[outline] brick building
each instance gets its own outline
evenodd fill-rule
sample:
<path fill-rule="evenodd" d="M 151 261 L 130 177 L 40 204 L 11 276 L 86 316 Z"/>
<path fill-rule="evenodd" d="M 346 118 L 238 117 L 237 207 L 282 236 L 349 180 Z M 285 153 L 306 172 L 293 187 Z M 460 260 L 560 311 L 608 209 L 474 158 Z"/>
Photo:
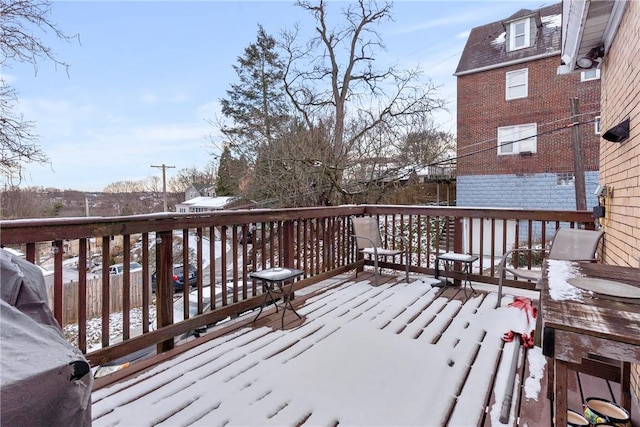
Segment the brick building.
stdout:
<path fill-rule="evenodd" d="M 598 69 L 576 74 L 558 75 L 557 68 L 560 61 L 562 3 L 531 11 L 524 9 L 505 19 L 472 29 L 457 68 L 457 153 L 458 159 L 457 202 L 458 206 L 478 206 L 559 209 L 576 209 L 573 142 L 571 98 L 577 98 L 580 144 L 584 167 L 587 210 L 598 204 L 594 193 L 599 177 L 599 139 L 596 119 L 600 116 L 600 82 Z"/>

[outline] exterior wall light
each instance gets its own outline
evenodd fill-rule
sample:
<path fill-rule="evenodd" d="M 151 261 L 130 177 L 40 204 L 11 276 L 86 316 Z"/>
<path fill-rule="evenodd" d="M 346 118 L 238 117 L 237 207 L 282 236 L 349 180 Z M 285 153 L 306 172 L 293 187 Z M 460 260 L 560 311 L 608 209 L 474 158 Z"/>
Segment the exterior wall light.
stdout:
<path fill-rule="evenodd" d="M 629 137 L 630 127 L 630 118 L 628 117 L 617 125 L 611 128 L 605 132 L 602 136 L 605 140 L 613 142 L 621 142 L 625 140 Z"/>
<path fill-rule="evenodd" d="M 580 58 L 576 61 L 576 64 L 579 68 L 588 69 L 593 67 L 595 62 L 597 66 L 602 62 L 602 58 L 604 54 L 604 50 L 603 46 L 598 46 L 589 50 L 589 52 L 584 56 Z"/>

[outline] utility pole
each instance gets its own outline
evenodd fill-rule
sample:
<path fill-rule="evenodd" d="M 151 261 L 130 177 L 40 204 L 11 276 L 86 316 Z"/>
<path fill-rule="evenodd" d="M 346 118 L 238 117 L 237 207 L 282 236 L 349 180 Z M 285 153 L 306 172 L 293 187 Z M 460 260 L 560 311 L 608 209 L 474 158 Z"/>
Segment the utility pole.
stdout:
<path fill-rule="evenodd" d="M 164 164 L 160 165 L 151 165 L 151 167 L 156 168 L 161 168 L 162 170 L 163 191 L 164 207 L 164 212 L 168 211 L 167 201 L 166 184 L 166 169 L 169 168 L 175 168 L 175 166 L 168 166 Z"/>
<path fill-rule="evenodd" d="M 586 196 L 585 181 L 584 162 L 580 145 L 579 115 L 578 98 L 571 98 L 570 102 L 572 122 L 572 136 L 573 144 L 574 164 L 575 186 L 576 210 L 586 210 Z"/>

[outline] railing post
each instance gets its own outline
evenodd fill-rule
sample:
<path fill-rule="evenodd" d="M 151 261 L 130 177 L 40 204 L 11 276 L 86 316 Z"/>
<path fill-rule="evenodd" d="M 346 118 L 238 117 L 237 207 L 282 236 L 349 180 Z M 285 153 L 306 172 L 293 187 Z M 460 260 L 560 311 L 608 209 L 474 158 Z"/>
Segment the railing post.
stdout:
<path fill-rule="evenodd" d="M 454 252 L 459 253 L 463 253 L 463 234 L 464 230 L 463 223 L 463 217 L 455 217 L 454 222 Z"/>
<path fill-rule="evenodd" d="M 463 253 L 463 235 L 464 231 L 463 222 L 463 217 L 454 217 L 454 238 L 453 247 L 454 245 L 453 251 L 456 253 Z M 461 263 L 456 263 L 455 269 L 459 271 L 461 268 Z M 460 285 L 461 283 L 460 279 L 455 279 L 454 282 L 456 285 Z"/>
<path fill-rule="evenodd" d="M 63 278 L 62 274 L 63 256 L 63 243 L 61 240 L 52 241 L 52 250 L 54 253 L 54 287 L 53 291 L 54 297 L 54 307 L 53 312 L 55 319 L 59 322 L 60 327 L 64 327 L 65 324 L 63 320 Z"/>
<path fill-rule="evenodd" d="M 173 240 L 171 231 L 164 231 L 156 233 L 156 309 L 157 315 L 156 319 L 158 328 L 173 324 L 173 296 L 174 292 L 172 276 L 173 272 Z M 157 349 L 159 353 L 170 350 L 174 347 L 173 339 L 158 343 Z"/>
<path fill-rule="evenodd" d="M 292 220 L 288 220 L 282 223 L 283 241 L 283 248 L 280 249 L 283 251 L 283 258 L 284 266 L 294 268 L 295 258 L 294 249 L 294 225 Z"/>

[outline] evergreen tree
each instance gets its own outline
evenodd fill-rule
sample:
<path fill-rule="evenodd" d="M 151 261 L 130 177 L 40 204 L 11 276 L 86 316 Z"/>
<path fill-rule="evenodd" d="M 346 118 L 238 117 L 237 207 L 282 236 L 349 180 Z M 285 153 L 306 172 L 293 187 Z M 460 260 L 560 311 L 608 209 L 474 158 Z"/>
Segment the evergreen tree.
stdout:
<path fill-rule="evenodd" d="M 249 45 L 244 51 L 244 55 L 238 58 L 238 64 L 233 66 L 239 78 L 239 84 L 231 84 L 231 88 L 227 92 L 228 98 L 221 99 L 222 114 L 230 123 L 222 127 L 222 132 L 232 143 L 232 148 L 240 158 L 245 158 L 251 163 L 255 162 L 259 146 L 270 144 L 278 136 L 287 118 L 287 110 L 283 79 L 284 72 L 283 65 L 278 56 L 275 39 L 267 34 L 259 24 L 256 42 Z"/>
<path fill-rule="evenodd" d="M 230 196 L 239 195 L 240 185 L 240 180 L 243 174 L 242 166 L 243 162 L 233 158 L 228 144 L 226 144 L 221 155 L 218 170 L 218 175 L 216 183 L 216 196 Z"/>

